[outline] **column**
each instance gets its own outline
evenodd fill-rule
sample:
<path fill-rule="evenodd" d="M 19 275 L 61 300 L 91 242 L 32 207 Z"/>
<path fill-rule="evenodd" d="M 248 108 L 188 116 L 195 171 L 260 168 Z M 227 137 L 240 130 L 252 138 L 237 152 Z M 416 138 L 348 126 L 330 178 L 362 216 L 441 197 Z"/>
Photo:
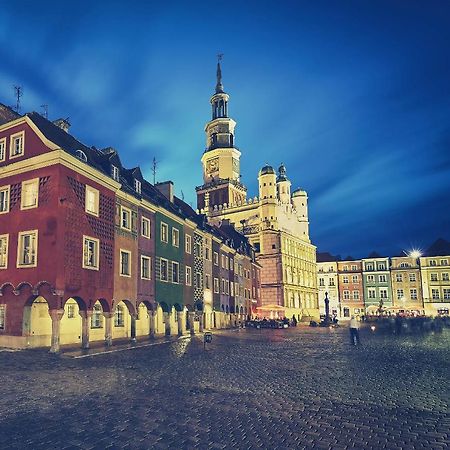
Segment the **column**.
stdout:
<path fill-rule="evenodd" d="M 184 334 L 185 330 L 185 325 L 184 327 L 185 321 L 185 315 L 184 311 L 177 311 L 176 314 L 177 314 L 178 326 L 178 335 L 181 336 Z"/>
<path fill-rule="evenodd" d="M 171 334 L 171 326 L 170 321 L 171 315 L 169 312 L 165 312 L 163 313 L 165 328 L 165 336 L 170 336 Z"/>
<path fill-rule="evenodd" d="M 136 315 L 134 314 L 130 314 L 131 325 L 130 329 L 131 327 L 130 333 L 131 331 L 131 342 L 134 343 L 136 342 Z"/>
<path fill-rule="evenodd" d="M 190 328 L 190 333 L 191 335 L 195 335 L 194 322 L 195 313 L 189 311 L 188 313 Z"/>
<path fill-rule="evenodd" d="M 151 310 L 150 312 L 149 310 L 149 336 L 152 340 L 153 339 L 155 338 L 156 326 L 156 311 Z"/>
<path fill-rule="evenodd" d="M 110 312 L 104 312 L 103 315 L 105 319 L 105 345 L 108 346 L 112 346 L 112 320 L 114 316 L 114 313 Z"/>
<path fill-rule="evenodd" d="M 82 340 L 81 344 L 82 349 L 88 349 L 89 347 L 90 322 L 91 317 L 92 315 L 92 311 L 80 311 L 80 315 L 82 319 Z"/>
<path fill-rule="evenodd" d="M 58 353 L 60 349 L 60 323 L 62 318 L 64 314 L 64 309 L 57 310 L 49 310 L 49 314 L 51 318 L 52 322 L 52 329 L 51 344 L 50 353 Z"/>
<path fill-rule="evenodd" d="M 202 333 L 204 329 L 204 316 L 203 312 L 199 311 L 199 332 Z"/>

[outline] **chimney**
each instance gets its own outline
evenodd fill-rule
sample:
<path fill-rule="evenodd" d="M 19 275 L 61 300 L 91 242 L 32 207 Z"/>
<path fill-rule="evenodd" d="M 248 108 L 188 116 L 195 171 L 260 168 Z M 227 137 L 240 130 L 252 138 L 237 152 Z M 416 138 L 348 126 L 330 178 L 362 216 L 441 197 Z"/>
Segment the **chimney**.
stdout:
<path fill-rule="evenodd" d="M 155 184 L 155 187 L 172 203 L 174 202 L 173 183 L 172 181 L 167 181 L 163 182 L 159 182 Z"/>
<path fill-rule="evenodd" d="M 54 124 L 63 130 L 63 131 L 68 132 L 71 125 L 68 118 L 64 119 L 61 118 L 54 121 L 53 120 L 53 124 Z"/>

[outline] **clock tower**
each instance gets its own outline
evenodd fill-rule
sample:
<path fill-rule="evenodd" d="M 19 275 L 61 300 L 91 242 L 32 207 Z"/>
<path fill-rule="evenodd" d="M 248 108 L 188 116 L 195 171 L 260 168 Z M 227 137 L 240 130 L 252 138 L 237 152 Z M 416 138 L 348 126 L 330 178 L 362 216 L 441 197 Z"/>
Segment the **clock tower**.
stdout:
<path fill-rule="evenodd" d="M 203 170 L 203 185 L 196 188 L 197 194 L 197 209 L 204 209 L 207 203 L 209 207 L 228 205 L 236 205 L 245 201 L 246 195 L 246 187 L 240 183 L 240 152 L 235 146 L 234 133 L 236 122 L 228 116 L 228 107 L 229 95 L 223 89 L 221 67 L 220 63 L 222 55 L 219 55 L 217 66 L 217 81 L 215 91 L 210 100 L 212 108 L 212 119 L 205 125 L 206 141 L 206 148 L 201 159 Z M 208 199 L 205 203 L 205 193 L 209 193 Z"/>

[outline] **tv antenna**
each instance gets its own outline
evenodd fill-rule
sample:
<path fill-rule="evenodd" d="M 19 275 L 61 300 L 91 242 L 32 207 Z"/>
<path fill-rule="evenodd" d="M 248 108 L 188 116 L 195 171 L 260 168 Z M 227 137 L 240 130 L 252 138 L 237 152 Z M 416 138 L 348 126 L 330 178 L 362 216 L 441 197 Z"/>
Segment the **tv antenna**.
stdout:
<path fill-rule="evenodd" d="M 15 95 L 16 101 L 16 106 L 15 108 L 17 113 L 20 113 L 20 99 L 23 95 L 23 88 L 20 86 L 14 86 Z"/>
<path fill-rule="evenodd" d="M 153 185 L 157 184 L 156 183 L 156 178 L 157 166 L 157 162 L 155 157 L 153 157 L 152 165 L 153 181 Z"/>
<path fill-rule="evenodd" d="M 43 114 L 42 114 L 47 120 L 48 118 L 48 105 L 46 104 L 42 104 L 41 107 L 43 110 Z"/>

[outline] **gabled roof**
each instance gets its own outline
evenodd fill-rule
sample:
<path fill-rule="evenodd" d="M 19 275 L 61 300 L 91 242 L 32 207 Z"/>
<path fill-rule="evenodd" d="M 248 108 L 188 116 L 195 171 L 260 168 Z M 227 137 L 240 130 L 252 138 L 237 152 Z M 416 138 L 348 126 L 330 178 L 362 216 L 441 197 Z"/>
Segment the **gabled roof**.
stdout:
<path fill-rule="evenodd" d="M 450 254 L 450 242 L 442 238 L 438 238 L 425 252 L 425 256 L 449 256 Z"/>
<path fill-rule="evenodd" d="M 316 255 L 316 261 L 319 262 L 334 262 L 342 260 L 340 259 L 342 258 L 338 255 L 333 255 L 328 252 L 317 252 Z"/>
<path fill-rule="evenodd" d="M 0 104 L 0 125 L 2 125 L 11 121 L 15 120 L 21 116 L 11 108 L 1 103 Z"/>

